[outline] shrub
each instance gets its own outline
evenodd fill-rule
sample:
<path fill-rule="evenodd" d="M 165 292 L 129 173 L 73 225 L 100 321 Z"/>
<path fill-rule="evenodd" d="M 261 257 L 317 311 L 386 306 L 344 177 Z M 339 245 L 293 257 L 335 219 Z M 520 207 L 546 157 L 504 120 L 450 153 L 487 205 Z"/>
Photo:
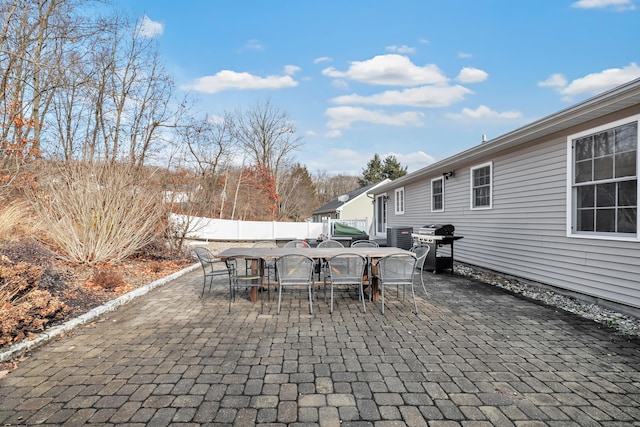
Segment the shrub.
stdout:
<path fill-rule="evenodd" d="M 39 177 L 39 190 L 29 193 L 33 208 L 43 226 L 44 234 L 41 239 L 67 260 L 88 265 L 120 261 L 150 242 L 163 215 L 162 199 L 160 192 L 150 186 L 149 176 L 144 169 L 130 165 L 106 164 L 94 164 L 69 162 L 45 166 Z"/>
<path fill-rule="evenodd" d="M 54 297 L 46 290 L 38 289 L 38 281 L 43 272 L 42 267 L 23 262 L 13 263 L 7 256 L 1 256 L 0 261 L 0 346 L 10 345 L 29 337 L 45 329 L 46 325 L 53 320 L 62 317 L 67 308 L 59 299 Z"/>
<path fill-rule="evenodd" d="M 93 275 L 90 281 L 95 285 L 107 290 L 113 290 L 125 285 L 125 283 L 122 277 L 118 272 L 113 270 L 109 268 L 94 269 Z"/>

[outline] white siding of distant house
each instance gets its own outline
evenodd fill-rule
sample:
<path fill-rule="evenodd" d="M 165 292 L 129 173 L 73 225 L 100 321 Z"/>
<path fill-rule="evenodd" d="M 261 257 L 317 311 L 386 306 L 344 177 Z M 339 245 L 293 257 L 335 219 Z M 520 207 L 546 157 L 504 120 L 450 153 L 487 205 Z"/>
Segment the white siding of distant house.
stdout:
<path fill-rule="evenodd" d="M 405 215 L 395 216 L 393 206 L 389 207 L 388 226 L 412 226 L 416 228 L 429 223 L 453 224 L 457 235 L 465 237 L 454 244 L 456 260 L 480 266 L 586 295 L 640 308 L 640 242 L 602 239 L 574 238 L 566 236 L 567 146 L 567 135 L 575 133 L 575 129 L 544 141 L 532 141 L 519 150 L 456 167 L 455 177 L 445 181 L 444 212 L 430 212 L 430 180 L 436 176 L 427 177 L 419 183 L 403 184 L 405 191 Z M 492 210 L 470 210 L 470 168 L 489 161 L 493 161 L 493 191 Z M 589 129 L 593 125 L 585 125 L 579 129 Z"/>
<path fill-rule="evenodd" d="M 373 209 L 372 200 L 366 194 L 362 194 L 352 200 L 347 202 L 343 207 L 341 215 L 341 219 L 367 219 L 368 224 L 370 224 L 372 219 L 373 213 Z"/>

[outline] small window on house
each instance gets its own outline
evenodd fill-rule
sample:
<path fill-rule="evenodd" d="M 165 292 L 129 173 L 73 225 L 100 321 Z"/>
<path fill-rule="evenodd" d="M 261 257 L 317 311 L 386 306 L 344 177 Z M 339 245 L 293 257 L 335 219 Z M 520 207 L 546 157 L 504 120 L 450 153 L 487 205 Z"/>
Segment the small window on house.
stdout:
<path fill-rule="evenodd" d="M 490 209 L 492 206 L 492 162 L 488 163 L 471 168 L 471 209 Z"/>
<path fill-rule="evenodd" d="M 637 186 L 638 166 L 638 116 L 634 121 L 621 121 L 580 134 L 569 136 L 568 141 L 572 155 L 571 188 L 571 235 L 631 236 L 637 236 L 638 212 L 638 190 Z"/>
<path fill-rule="evenodd" d="M 431 180 L 431 211 L 434 212 L 444 211 L 444 179 L 442 177 Z"/>
<path fill-rule="evenodd" d="M 395 214 L 404 214 L 405 204 L 404 188 L 399 188 L 395 190 Z"/>

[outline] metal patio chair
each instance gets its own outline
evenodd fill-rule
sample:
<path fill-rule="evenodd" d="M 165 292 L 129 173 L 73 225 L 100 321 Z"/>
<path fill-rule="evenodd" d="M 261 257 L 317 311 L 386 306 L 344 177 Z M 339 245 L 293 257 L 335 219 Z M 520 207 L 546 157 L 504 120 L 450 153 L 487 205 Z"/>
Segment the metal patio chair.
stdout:
<path fill-rule="evenodd" d="M 381 300 L 381 310 L 384 315 L 385 301 L 385 287 L 395 285 L 399 294 L 399 287 L 402 286 L 403 290 L 402 300 L 405 300 L 406 291 L 406 287 L 410 285 L 412 294 L 415 312 L 417 315 L 417 306 L 413 281 L 416 268 L 416 257 L 412 254 L 402 253 L 404 254 L 394 254 L 386 256 L 378 260 L 377 264 L 378 270 L 377 274 L 378 284 L 380 290 Z"/>
<path fill-rule="evenodd" d="M 355 285 L 358 287 L 359 299 L 362 303 L 364 313 L 366 309 L 363 286 L 363 278 L 365 270 L 367 266 L 367 261 L 365 257 L 355 253 L 347 253 L 333 256 L 327 260 L 327 267 L 330 284 L 330 294 L 331 298 L 330 313 L 333 313 L 334 301 L 334 287 L 337 285 Z"/>
<path fill-rule="evenodd" d="M 312 299 L 313 301 L 314 271 L 315 263 L 313 259 L 301 254 L 289 254 L 277 258 L 275 262 L 276 266 L 276 273 L 278 284 L 278 300 L 277 313 L 280 313 L 282 298 L 283 287 L 306 287 L 308 291 L 309 301 L 309 313 L 313 314 Z"/>
<path fill-rule="evenodd" d="M 326 259 L 323 259 L 318 262 L 317 266 L 318 280 L 324 283 L 325 287 L 324 292 L 326 298 L 326 285 L 328 276 L 326 270 L 328 266 Z M 341 242 L 336 240 L 328 239 L 320 242 L 317 246 L 319 248 L 343 248 L 344 246 Z"/>
<path fill-rule="evenodd" d="M 263 311 L 263 299 L 260 293 L 260 289 L 262 286 L 262 277 L 258 271 L 254 271 L 252 267 L 247 264 L 247 258 L 233 257 L 225 259 L 230 278 L 230 289 L 229 312 L 231 312 L 232 303 L 235 302 L 238 291 L 242 289 L 256 288 L 260 302 L 260 310 Z M 269 288 L 267 286 L 267 292 L 269 292 Z M 257 262 L 261 262 L 261 260 L 256 260 Z"/>
<path fill-rule="evenodd" d="M 287 242 L 283 247 L 288 248 L 308 248 L 311 246 L 304 240 L 298 239 Z"/>
<path fill-rule="evenodd" d="M 206 248 L 202 247 L 196 247 L 192 249 L 196 255 L 202 267 L 204 275 L 203 280 L 203 288 L 201 298 L 204 297 L 204 292 L 206 288 L 207 282 L 209 282 L 209 289 L 210 291 L 215 277 L 227 277 L 230 286 L 231 284 L 231 273 L 228 269 L 225 261 L 217 257 L 210 251 Z M 220 267 L 222 268 L 215 268 Z"/>
<path fill-rule="evenodd" d="M 263 262 L 263 267 L 265 273 L 263 277 L 263 281 L 268 287 L 270 283 L 271 284 L 276 282 L 275 271 L 275 259 L 264 259 Z M 278 247 L 274 241 L 256 241 L 251 247 L 258 248 L 266 248 L 273 249 Z"/>
<path fill-rule="evenodd" d="M 351 243 L 350 247 L 379 247 L 379 245 L 376 241 L 361 239 L 363 240 L 357 240 Z"/>
<path fill-rule="evenodd" d="M 416 244 L 411 247 L 410 251 L 414 253 L 416 257 L 416 270 L 418 271 L 425 296 L 427 296 L 426 286 L 425 285 L 423 272 L 425 261 L 429 253 L 431 246 L 424 244 Z"/>

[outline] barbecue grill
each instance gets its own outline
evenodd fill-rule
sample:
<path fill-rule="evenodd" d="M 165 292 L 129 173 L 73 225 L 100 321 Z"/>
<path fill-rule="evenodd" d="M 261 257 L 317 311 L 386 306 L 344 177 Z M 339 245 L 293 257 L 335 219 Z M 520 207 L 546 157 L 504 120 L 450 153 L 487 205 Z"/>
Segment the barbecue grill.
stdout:
<path fill-rule="evenodd" d="M 461 236 L 455 236 L 455 227 L 450 224 L 431 224 L 419 228 L 417 234 L 411 234 L 415 242 L 428 245 L 430 249 L 424 264 L 423 270 L 433 271 L 435 273 L 440 270 L 449 269 L 453 272 L 453 243 L 463 237 Z"/>

